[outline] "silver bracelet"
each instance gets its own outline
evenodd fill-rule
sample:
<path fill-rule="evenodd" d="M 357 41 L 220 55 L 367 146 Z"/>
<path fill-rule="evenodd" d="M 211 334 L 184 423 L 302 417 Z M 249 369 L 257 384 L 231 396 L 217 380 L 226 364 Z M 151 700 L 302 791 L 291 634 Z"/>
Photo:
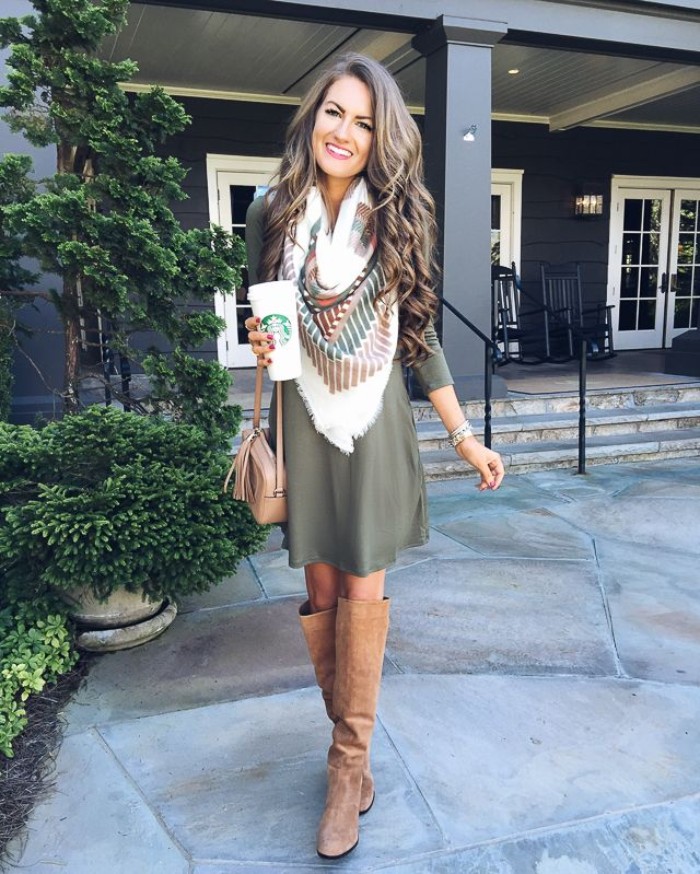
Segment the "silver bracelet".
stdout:
<path fill-rule="evenodd" d="M 463 423 L 451 432 L 449 434 L 449 440 L 453 447 L 455 447 L 465 439 L 473 434 L 469 420 L 465 419 Z"/>

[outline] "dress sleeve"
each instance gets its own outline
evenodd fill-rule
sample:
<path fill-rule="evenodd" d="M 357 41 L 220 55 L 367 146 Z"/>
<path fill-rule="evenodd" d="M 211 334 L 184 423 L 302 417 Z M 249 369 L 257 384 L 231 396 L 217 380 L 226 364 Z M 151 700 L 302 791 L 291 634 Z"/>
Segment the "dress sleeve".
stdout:
<path fill-rule="evenodd" d="M 246 225 L 245 238 L 247 254 L 247 263 L 249 282 L 251 286 L 259 281 L 259 268 L 263 243 L 264 223 L 264 198 L 260 197 L 253 200 L 246 213 Z"/>
<path fill-rule="evenodd" d="M 413 366 L 412 370 L 426 396 L 431 392 L 439 388 L 454 384 L 454 382 L 438 339 L 432 320 L 426 328 L 424 338 L 432 353 L 428 359 Z"/>

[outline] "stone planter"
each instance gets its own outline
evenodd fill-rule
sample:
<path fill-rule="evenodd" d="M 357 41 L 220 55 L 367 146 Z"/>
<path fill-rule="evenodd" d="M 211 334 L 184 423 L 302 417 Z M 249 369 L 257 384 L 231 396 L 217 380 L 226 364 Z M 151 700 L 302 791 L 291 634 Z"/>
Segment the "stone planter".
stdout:
<path fill-rule="evenodd" d="M 77 637 L 77 645 L 82 649 L 99 652 L 107 652 L 134 647 L 152 640 L 164 631 L 173 621 L 177 612 L 176 605 L 163 601 L 155 601 L 140 593 L 132 593 L 122 589 L 116 591 L 103 602 L 97 599 L 89 588 L 77 588 L 60 594 L 69 605 L 71 617 L 85 629 Z"/>

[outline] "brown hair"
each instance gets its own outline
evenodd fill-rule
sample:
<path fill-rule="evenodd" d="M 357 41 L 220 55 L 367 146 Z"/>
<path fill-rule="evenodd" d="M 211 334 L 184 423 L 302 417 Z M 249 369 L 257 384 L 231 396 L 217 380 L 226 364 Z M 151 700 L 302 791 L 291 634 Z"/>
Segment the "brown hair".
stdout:
<path fill-rule="evenodd" d="M 304 98 L 288 128 L 286 146 L 277 176 L 278 182 L 267 197 L 263 253 L 260 268 L 261 280 L 275 279 L 281 261 L 285 235 L 294 233 L 295 222 L 303 212 L 308 190 L 317 183 L 312 138 L 317 113 L 330 87 L 339 79 L 346 76 L 355 77 L 366 85 L 371 94 L 374 132 L 365 177 L 375 203 L 375 220 L 379 259 L 385 278 L 385 287 L 380 296 L 396 295 L 399 306 L 399 353 L 404 364 L 411 365 L 426 359 L 432 353 L 424 338 L 424 331 L 437 309 L 438 301 L 435 291 L 436 270 L 434 253 L 436 230 L 434 202 L 423 181 L 422 145 L 420 133 L 391 74 L 378 62 L 358 54 L 346 54 L 320 77 Z"/>

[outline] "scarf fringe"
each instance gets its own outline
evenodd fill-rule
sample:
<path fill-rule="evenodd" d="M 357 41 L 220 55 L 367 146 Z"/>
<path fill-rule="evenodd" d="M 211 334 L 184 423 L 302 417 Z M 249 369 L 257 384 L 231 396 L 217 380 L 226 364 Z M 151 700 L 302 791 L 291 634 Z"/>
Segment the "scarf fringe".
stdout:
<path fill-rule="evenodd" d="M 352 436 L 347 438 L 351 446 L 342 445 L 331 437 L 327 431 L 321 430 L 318 426 L 316 415 L 303 389 L 297 380 L 295 380 L 297 391 L 306 409 L 311 421 L 318 433 L 339 450 L 345 457 L 350 457 L 354 450 L 354 442 L 365 435 L 377 421 L 383 409 L 383 396 L 380 402 L 379 406 L 373 416 L 359 431 L 353 432 Z"/>

